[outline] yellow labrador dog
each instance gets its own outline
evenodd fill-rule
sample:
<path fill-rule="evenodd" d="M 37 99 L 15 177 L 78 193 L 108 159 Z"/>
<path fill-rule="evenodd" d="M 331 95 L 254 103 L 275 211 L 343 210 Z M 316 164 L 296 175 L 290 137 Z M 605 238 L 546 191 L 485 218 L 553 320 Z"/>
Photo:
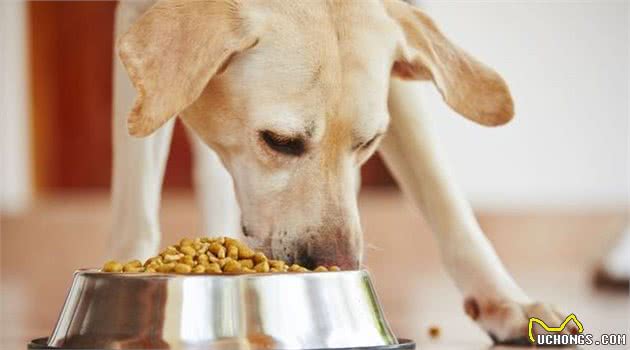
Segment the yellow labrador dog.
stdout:
<path fill-rule="evenodd" d="M 416 80 L 431 80 L 449 106 L 463 116 L 482 125 L 495 126 L 508 122 L 514 114 L 512 99 L 503 78 L 450 42 L 426 14 L 399 0 L 326 1 L 246 0 L 166 0 L 122 2 L 117 13 L 118 50 L 121 61 L 116 63 L 114 135 L 113 214 L 115 238 L 110 245 L 111 255 L 122 259 L 156 253 L 160 238 L 158 211 L 163 172 L 175 116 L 179 116 L 194 136 L 197 162 L 195 174 L 203 194 L 212 232 L 241 231 L 251 243 L 273 256 L 309 266 L 335 263 L 348 270 L 361 265 L 362 239 L 356 195 L 359 167 L 378 149 L 404 190 L 417 202 L 437 236 L 445 265 L 465 297 L 464 309 L 495 341 L 508 342 L 526 337 L 528 318 L 534 316 L 556 325 L 565 318 L 546 304 L 534 303 L 511 278 L 481 230 L 465 198 L 449 176 L 437 153 L 428 117 L 423 113 Z"/>

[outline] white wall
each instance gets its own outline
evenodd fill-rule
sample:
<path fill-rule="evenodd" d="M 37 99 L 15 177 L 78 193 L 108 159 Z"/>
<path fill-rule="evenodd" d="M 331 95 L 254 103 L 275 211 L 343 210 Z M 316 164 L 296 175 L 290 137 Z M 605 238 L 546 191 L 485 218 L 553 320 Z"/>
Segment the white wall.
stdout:
<path fill-rule="evenodd" d="M 477 208 L 516 209 L 530 206 L 587 208 L 623 206 L 628 198 L 629 5 L 627 1 L 559 2 L 531 2 L 423 1 L 425 8 L 449 37 L 469 52 L 501 73 L 510 86 L 516 105 L 516 118 L 505 127 L 492 129 L 480 127 L 458 116 L 446 107 L 435 90 L 431 89 L 428 110 L 435 115 L 436 125 L 454 173 Z"/>
<path fill-rule="evenodd" d="M 32 191 L 29 122 L 27 103 L 27 66 L 28 62 L 26 50 L 26 4 L 22 1 L 0 1 L 0 213 L 12 213 L 24 209 L 29 203 Z"/>

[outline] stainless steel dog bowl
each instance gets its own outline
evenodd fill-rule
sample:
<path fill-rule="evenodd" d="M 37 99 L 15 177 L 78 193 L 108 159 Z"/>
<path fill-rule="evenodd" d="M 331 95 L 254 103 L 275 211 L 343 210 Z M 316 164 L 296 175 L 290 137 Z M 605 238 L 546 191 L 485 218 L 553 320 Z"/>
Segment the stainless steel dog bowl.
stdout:
<path fill-rule="evenodd" d="M 410 349 L 413 343 L 399 344 L 384 317 L 368 273 L 364 271 L 233 275 L 229 276 L 147 274 L 118 274 L 102 273 L 96 270 L 80 270 L 75 273 L 73 283 L 54 330 L 43 348 L 56 349 L 79 348 L 146 349 L 318 349 L 357 348 Z"/>

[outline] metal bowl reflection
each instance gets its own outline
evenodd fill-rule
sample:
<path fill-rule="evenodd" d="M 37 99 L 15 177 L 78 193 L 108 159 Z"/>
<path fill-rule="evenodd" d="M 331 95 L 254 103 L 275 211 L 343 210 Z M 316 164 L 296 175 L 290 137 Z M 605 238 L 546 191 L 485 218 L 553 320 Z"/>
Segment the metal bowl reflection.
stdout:
<path fill-rule="evenodd" d="M 48 347 L 61 348 L 167 349 L 301 349 L 346 348 L 392 345 L 397 343 L 383 314 L 367 271 L 353 271 L 318 273 L 285 273 L 235 275 L 229 276 L 211 275 L 119 274 L 102 273 L 96 270 L 80 270 L 75 273 L 73 283 L 55 328 L 48 341 Z"/>

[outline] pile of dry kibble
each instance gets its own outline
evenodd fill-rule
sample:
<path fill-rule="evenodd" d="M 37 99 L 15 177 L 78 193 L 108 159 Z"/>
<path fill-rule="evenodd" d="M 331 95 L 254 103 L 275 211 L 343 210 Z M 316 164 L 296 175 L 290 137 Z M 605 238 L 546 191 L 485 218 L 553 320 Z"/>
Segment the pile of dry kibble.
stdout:
<path fill-rule="evenodd" d="M 114 261 L 108 261 L 102 268 L 103 272 L 155 273 L 204 274 L 218 274 L 227 273 L 231 274 L 248 273 L 289 272 L 308 272 L 309 270 L 297 264 L 288 265 L 284 261 L 268 259 L 262 252 L 256 252 L 243 243 L 235 239 L 226 237 L 211 238 L 206 237 L 193 239 L 184 238 L 176 245 L 169 246 L 157 256 L 148 259 L 144 264 L 137 259 L 124 264 Z M 339 271 L 338 267 L 334 266 L 328 267 L 320 266 L 313 270 L 314 272 Z"/>

